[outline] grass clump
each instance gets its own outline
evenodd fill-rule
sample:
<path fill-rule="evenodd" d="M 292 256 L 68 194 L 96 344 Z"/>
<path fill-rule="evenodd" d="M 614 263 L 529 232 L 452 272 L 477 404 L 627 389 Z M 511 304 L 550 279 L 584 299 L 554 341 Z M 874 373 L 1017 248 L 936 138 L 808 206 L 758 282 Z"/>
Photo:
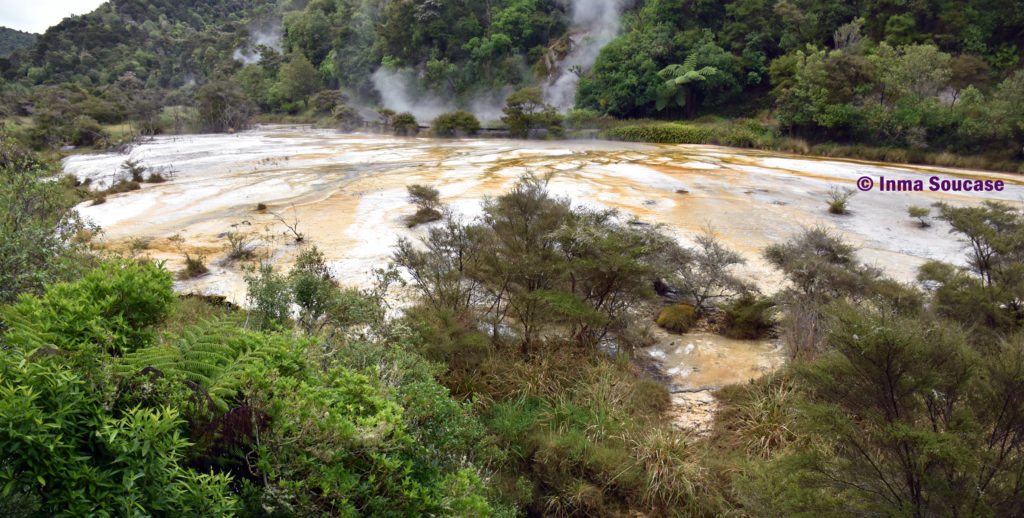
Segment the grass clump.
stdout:
<path fill-rule="evenodd" d="M 697 315 L 694 306 L 687 304 L 675 304 L 662 309 L 657 318 L 657 325 L 668 331 L 675 333 L 687 333 L 697 321 Z"/>
<path fill-rule="evenodd" d="M 192 256 L 191 254 L 186 254 L 185 259 L 185 269 L 178 273 L 179 278 L 183 280 L 193 279 L 201 276 L 207 274 L 209 270 L 205 263 L 205 256 L 201 255 Z"/>
<path fill-rule="evenodd" d="M 827 194 L 828 212 L 835 215 L 845 215 L 849 213 L 849 200 L 857 193 L 853 189 L 847 188 L 832 187 Z"/>
<path fill-rule="evenodd" d="M 720 412 L 716 414 L 713 432 L 713 442 L 726 450 L 739 451 L 754 458 L 768 458 L 786 448 L 797 439 L 797 392 L 795 383 L 784 375 L 780 375 L 762 379 L 746 385 L 729 385 L 716 394 L 721 403 Z"/>

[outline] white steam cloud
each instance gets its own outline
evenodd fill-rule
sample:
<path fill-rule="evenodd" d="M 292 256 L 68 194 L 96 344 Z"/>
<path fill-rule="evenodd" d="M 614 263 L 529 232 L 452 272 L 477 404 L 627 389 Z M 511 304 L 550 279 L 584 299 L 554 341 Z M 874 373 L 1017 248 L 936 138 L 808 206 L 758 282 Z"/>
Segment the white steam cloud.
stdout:
<path fill-rule="evenodd" d="M 590 69 L 596 60 L 601 49 L 617 36 L 621 27 L 621 16 L 626 0 L 572 0 L 572 24 L 570 28 L 570 50 L 557 67 L 545 88 L 545 100 L 563 112 L 569 109 L 575 104 L 575 96 L 579 80 L 578 71 L 584 72 Z"/>
<path fill-rule="evenodd" d="M 282 51 L 283 27 L 279 24 L 273 26 L 256 30 L 250 31 L 250 46 L 235 49 L 233 56 L 234 59 L 241 62 L 246 65 L 258 63 L 261 58 L 260 54 L 255 50 L 258 46 L 263 45 L 274 49 L 279 52 Z"/>
<path fill-rule="evenodd" d="M 380 95 L 382 106 L 395 111 L 412 113 L 418 121 L 426 123 L 431 121 L 439 115 L 460 109 L 453 99 L 419 88 L 416 75 L 412 70 L 397 70 L 381 67 L 371 77 L 374 86 Z M 481 121 L 495 121 L 501 118 L 505 100 L 512 91 L 511 86 L 500 90 L 478 95 L 468 100 L 464 108 L 471 112 Z"/>

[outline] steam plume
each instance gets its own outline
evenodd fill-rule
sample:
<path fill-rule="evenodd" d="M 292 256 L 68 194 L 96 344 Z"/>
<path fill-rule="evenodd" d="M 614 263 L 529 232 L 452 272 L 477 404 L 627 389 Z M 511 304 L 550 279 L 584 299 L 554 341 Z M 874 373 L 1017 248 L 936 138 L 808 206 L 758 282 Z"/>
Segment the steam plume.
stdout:
<path fill-rule="evenodd" d="M 572 25 L 570 29 L 570 51 L 559 64 L 551 79 L 545 87 L 545 100 L 563 112 L 569 109 L 575 104 L 575 95 L 579 79 L 576 70 L 587 71 L 592 67 L 601 49 L 616 37 L 621 27 L 621 14 L 626 0 L 572 0 Z"/>

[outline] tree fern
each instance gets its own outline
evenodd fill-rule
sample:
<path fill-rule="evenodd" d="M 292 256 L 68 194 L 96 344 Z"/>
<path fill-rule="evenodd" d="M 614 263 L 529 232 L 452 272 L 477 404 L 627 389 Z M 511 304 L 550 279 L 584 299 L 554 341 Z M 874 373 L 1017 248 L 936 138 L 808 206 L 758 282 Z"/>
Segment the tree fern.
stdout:
<path fill-rule="evenodd" d="M 155 369 L 165 376 L 190 382 L 203 389 L 217 408 L 222 411 L 229 410 L 229 403 L 250 374 L 272 368 L 295 369 L 301 361 L 295 339 L 287 335 L 263 333 L 244 330 L 231 321 L 219 320 L 203 323 L 187 329 L 169 344 L 153 346 L 138 350 L 118 360 L 117 372 L 122 375 L 130 375 L 146 369 Z"/>

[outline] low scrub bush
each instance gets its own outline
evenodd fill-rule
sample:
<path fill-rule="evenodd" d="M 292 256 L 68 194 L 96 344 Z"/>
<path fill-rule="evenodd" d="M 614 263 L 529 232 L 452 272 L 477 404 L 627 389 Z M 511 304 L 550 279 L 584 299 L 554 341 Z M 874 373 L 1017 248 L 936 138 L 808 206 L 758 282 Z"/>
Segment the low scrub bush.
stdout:
<path fill-rule="evenodd" d="M 687 304 L 676 304 L 662 309 L 657 318 L 657 325 L 668 331 L 676 333 L 687 333 L 697 321 L 697 314 L 694 306 Z"/>
<path fill-rule="evenodd" d="M 480 123 L 474 114 L 469 112 L 460 110 L 460 111 L 445 113 L 436 117 L 432 123 L 431 127 L 434 135 L 440 137 L 468 136 L 475 135 L 480 129 Z"/>
<path fill-rule="evenodd" d="M 834 187 L 828 192 L 827 199 L 829 213 L 836 215 L 845 215 L 849 213 L 849 200 L 855 195 L 856 191 L 848 188 L 842 188 Z"/>
<path fill-rule="evenodd" d="M 729 337 L 739 339 L 755 339 L 764 337 L 774 329 L 775 304 L 771 299 L 750 294 L 746 294 L 723 308 L 724 316 L 724 334 Z"/>
<path fill-rule="evenodd" d="M 207 274 L 209 270 L 205 263 L 205 256 L 201 255 L 194 256 L 190 254 L 185 254 L 185 268 L 179 272 L 179 278 L 185 280 L 192 279 Z"/>
<path fill-rule="evenodd" d="M 417 212 L 410 216 L 406 220 L 406 224 L 408 228 L 413 228 L 419 225 L 441 220 L 443 218 L 443 214 L 437 210 L 432 208 L 418 209 Z"/>
<path fill-rule="evenodd" d="M 393 131 L 396 136 L 416 136 L 419 131 L 419 124 L 414 115 L 407 112 L 396 114 L 391 121 L 391 126 Z"/>
<path fill-rule="evenodd" d="M 705 144 L 711 141 L 712 134 L 710 130 L 696 126 L 673 123 L 656 124 L 632 126 L 625 126 L 611 129 L 604 132 L 603 136 L 608 139 L 635 142 L 644 142 L 682 144 Z"/>

